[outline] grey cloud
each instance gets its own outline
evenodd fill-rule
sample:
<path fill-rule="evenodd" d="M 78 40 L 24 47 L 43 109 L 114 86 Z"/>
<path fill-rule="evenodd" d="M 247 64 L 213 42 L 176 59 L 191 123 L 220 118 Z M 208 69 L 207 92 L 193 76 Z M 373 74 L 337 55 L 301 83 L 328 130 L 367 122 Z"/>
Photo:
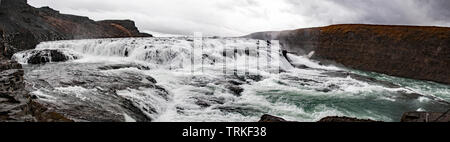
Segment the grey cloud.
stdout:
<path fill-rule="evenodd" d="M 237 36 L 259 31 L 292 29 L 319 26 L 323 26 L 333 24 L 356 23 L 375 24 L 398 24 L 419 25 L 442 26 L 450 26 L 450 0 L 187 0 L 76 0 L 28 0 L 31 4 L 38 7 L 47 5 L 64 13 L 74 14 L 88 16 L 96 20 L 111 19 L 130 19 L 135 20 L 140 30 L 174 34 L 190 34 L 193 32 L 202 32 L 207 35 Z"/>
<path fill-rule="evenodd" d="M 309 8 L 308 14 L 323 19 L 334 20 L 329 24 L 344 23 L 357 23 L 380 24 L 397 24 L 420 25 L 433 25 L 437 24 L 447 26 L 450 22 L 450 0 L 323 0 L 317 4 L 330 3 L 334 3 L 333 7 L 321 5 L 314 5 Z M 338 13 L 343 11 L 342 10 L 354 14 L 346 15 L 343 17 L 339 17 Z M 298 6 L 303 3 L 298 0 L 287 0 L 291 3 Z M 332 12 L 332 14 L 322 15 L 327 12 Z"/>
<path fill-rule="evenodd" d="M 433 19 L 441 21 L 449 22 L 450 20 L 450 0 L 422 0 L 421 2 L 420 0 L 420 5 L 425 6 L 428 8 L 428 13 Z"/>

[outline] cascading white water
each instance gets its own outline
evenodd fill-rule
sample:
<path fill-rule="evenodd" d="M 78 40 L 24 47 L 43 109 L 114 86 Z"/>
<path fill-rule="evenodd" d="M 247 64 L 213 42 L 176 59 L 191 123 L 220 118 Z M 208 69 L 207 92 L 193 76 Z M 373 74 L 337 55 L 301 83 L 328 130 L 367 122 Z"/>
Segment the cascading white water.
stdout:
<path fill-rule="evenodd" d="M 281 55 L 279 41 L 266 41 L 236 38 L 223 38 L 219 39 L 205 38 L 126 38 L 124 39 L 101 39 L 46 42 L 39 44 L 35 50 L 20 52 L 15 55 L 14 59 L 22 63 L 27 63 L 28 58 L 38 50 L 52 49 L 60 51 L 67 55 L 77 57 L 66 63 L 53 63 L 59 65 L 69 65 L 89 71 L 91 66 L 118 64 L 129 64 L 145 66 L 148 70 L 136 69 L 134 66 L 108 70 L 98 72 L 112 76 L 120 76 L 131 73 L 151 76 L 156 79 L 157 83 L 169 92 L 168 98 L 155 95 L 154 88 L 115 90 L 116 95 L 129 100 L 154 121 L 257 121 L 262 114 L 267 113 L 280 116 L 290 120 L 305 121 L 316 121 L 323 117 L 339 115 L 388 121 L 396 121 L 404 111 L 419 110 L 439 110 L 449 105 L 438 103 L 448 101 L 449 87 L 432 84 L 425 84 L 432 88 L 439 89 L 445 93 L 435 94 L 416 86 L 416 81 L 396 87 L 388 87 L 382 83 L 355 79 L 355 76 L 340 75 L 348 70 L 332 66 L 325 66 L 311 60 L 306 56 L 287 55 L 291 62 Z M 369 77 L 395 82 L 398 78 L 383 76 L 382 77 L 367 75 Z M 405 98 L 401 95 L 414 93 L 425 94 L 425 96 Z M 31 73 L 41 71 L 53 64 L 45 64 Z M 124 113 L 127 120 L 136 119 L 131 115 Z M 304 69 L 296 68 L 291 65 L 305 65 Z M 47 96 L 41 89 L 37 94 Z"/>

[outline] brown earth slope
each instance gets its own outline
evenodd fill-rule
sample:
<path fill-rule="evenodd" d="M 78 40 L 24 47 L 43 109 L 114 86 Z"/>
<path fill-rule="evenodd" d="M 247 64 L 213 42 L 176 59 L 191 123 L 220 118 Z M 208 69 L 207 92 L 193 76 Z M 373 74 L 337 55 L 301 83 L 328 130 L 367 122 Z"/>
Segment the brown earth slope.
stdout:
<path fill-rule="evenodd" d="M 278 39 L 282 45 L 283 49 L 289 52 L 299 54 L 308 54 L 314 51 L 314 59 L 331 61 L 356 69 L 377 72 L 395 76 L 422 80 L 426 80 L 450 84 L 450 28 L 442 27 L 397 26 L 377 25 L 368 25 L 348 24 L 346 25 L 335 25 L 324 27 L 301 29 L 296 30 L 279 32 L 273 39 Z M 253 38 L 268 37 L 267 34 L 273 35 L 274 32 L 266 33 L 262 32 L 249 35 L 245 37 Z"/>

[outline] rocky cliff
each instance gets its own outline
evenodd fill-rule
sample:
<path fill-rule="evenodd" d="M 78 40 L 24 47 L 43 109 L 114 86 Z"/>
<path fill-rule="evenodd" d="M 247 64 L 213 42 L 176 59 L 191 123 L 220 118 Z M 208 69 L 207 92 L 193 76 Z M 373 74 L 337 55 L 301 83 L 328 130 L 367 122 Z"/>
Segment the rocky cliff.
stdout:
<path fill-rule="evenodd" d="M 0 41 L 0 48 L 3 56 L 10 57 L 16 52 L 34 48 L 39 43 L 44 41 L 76 39 L 95 38 L 109 38 L 132 37 L 151 37 L 152 35 L 139 32 L 133 21 L 127 20 L 118 20 L 94 21 L 86 17 L 64 14 L 61 13 L 48 7 L 35 8 L 27 4 L 27 0 L 1 0 L 0 5 L 0 32 L 1 36 Z"/>
<path fill-rule="evenodd" d="M 361 25 L 352 24 L 348 25 L 335 25 L 324 27 L 301 29 L 289 31 L 275 32 L 264 32 L 252 34 L 244 37 L 262 39 L 279 39 L 285 51 L 297 54 L 313 54 L 312 58 L 324 61 L 331 61 L 351 68 L 382 73 L 394 76 L 423 80 L 433 81 L 448 84 L 450 84 L 450 28 L 442 27 L 397 26 L 375 25 Z"/>
<path fill-rule="evenodd" d="M 51 111 L 42 105 L 36 102 L 29 94 L 25 89 L 25 84 L 23 76 L 24 72 L 21 65 L 15 61 L 5 60 L 0 60 L 0 122 L 4 121 L 9 122 L 14 122 L 18 121 L 23 122 L 37 122 L 35 121 L 44 122 L 68 122 L 72 121 L 62 115 Z"/>
<path fill-rule="evenodd" d="M 23 78 L 24 72 L 21 65 L 8 59 L 15 53 L 24 50 L 33 49 L 39 43 L 43 41 L 78 39 L 91 38 L 109 38 L 132 37 L 151 37 L 152 35 L 139 32 L 133 21 L 127 20 L 119 20 L 93 21 L 86 17 L 72 15 L 62 14 L 48 7 L 39 8 L 35 8 L 27 4 L 27 0 L 0 0 L 0 122 L 5 121 L 49 122 L 60 121 L 66 122 L 71 121 L 62 115 L 51 111 L 45 106 L 37 102 L 25 89 L 25 83 Z"/>

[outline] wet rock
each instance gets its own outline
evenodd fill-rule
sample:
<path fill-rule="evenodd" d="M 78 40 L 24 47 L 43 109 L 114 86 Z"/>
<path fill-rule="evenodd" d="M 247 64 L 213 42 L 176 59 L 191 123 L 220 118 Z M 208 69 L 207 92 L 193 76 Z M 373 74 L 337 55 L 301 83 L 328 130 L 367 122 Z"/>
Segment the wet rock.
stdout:
<path fill-rule="evenodd" d="M 404 113 L 401 119 L 401 122 L 450 122 L 450 110 L 446 111 L 448 112 L 408 112 Z"/>
<path fill-rule="evenodd" d="M 161 86 L 157 85 L 154 85 L 154 89 L 158 91 L 158 94 L 164 98 L 165 100 L 169 100 L 169 99 L 168 97 L 169 93 L 166 89 Z"/>
<path fill-rule="evenodd" d="M 243 95 L 240 93 L 244 92 L 244 89 L 242 87 L 234 85 L 227 85 L 226 88 L 230 90 L 232 94 L 236 96 L 239 96 Z"/>
<path fill-rule="evenodd" d="M 328 88 L 324 88 L 322 89 L 316 89 L 316 91 L 327 93 L 332 91 L 332 90 Z"/>
<path fill-rule="evenodd" d="M 335 84 L 330 84 L 332 85 L 328 85 L 328 89 L 329 88 L 333 90 L 336 90 L 341 88 L 339 86 Z"/>
<path fill-rule="evenodd" d="M 332 116 L 328 117 L 323 118 L 317 122 L 378 122 L 380 121 L 376 121 L 368 119 L 362 119 L 347 117 Z"/>
<path fill-rule="evenodd" d="M 399 91 L 397 92 L 402 95 L 399 97 L 403 99 L 414 100 L 419 99 L 419 97 L 427 97 L 421 94 L 415 93 L 410 93 L 403 91 Z M 431 95 L 430 97 L 432 97 Z"/>
<path fill-rule="evenodd" d="M 311 68 L 305 65 L 293 65 L 293 67 L 301 69 L 306 69 Z"/>
<path fill-rule="evenodd" d="M 97 69 L 104 70 L 114 70 L 128 68 L 136 68 L 140 70 L 150 70 L 150 68 L 148 67 L 136 64 L 116 64 L 114 65 L 109 65 L 100 67 Z"/>
<path fill-rule="evenodd" d="M 140 108 L 136 107 L 133 103 L 133 102 L 127 99 L 121 99 L 123 100 L 121 104 L 122 107 L 129 111 L 130 112 L 126 114 L 129 115 L 134 119 L 139 122 L 150 122 L 153 120 L 141 112 Z M 125 121 L 124 119 L 123 121 Z"/>
<path fill-rule="evenodd" d="M 263 80 L 263 76 L 259 75 L 247 75 L 246 77 L 249 79 L 254 80 L 252 81 L 258 82 Z"/>
<path fill-rule="evenodd" d="M 157 82 L 156 79 L 152 78 L 154 77 L 149 76 L 145 78 L 147 79 L 147 80 L 154 84 L 158 83 Z"/>
<path fill-rule="evenodd" d="M 160 111 L 150 102 L 144 102 L 141 98 L 146 100 L 154 97 L 158 98 L 158 101 L 169 100 L 169 91 L 163 87 L 156 84 L 156 80 L 152 77 L 133 70 L 118 70 L 106 72 L 98 68 L 106 66 L 101 64 L 75 64 L 48 64 L 44 66 L 38 66 L 34 69 L 39 71 L 32 71 L 27 73 L 27 80 L 30 82 L 29 87 L 33 92 L 39 90 L 38 96 L 40 101 L 45 103 L 48 108 L 64 115 L 74 120 L 84 122 L 84 121 L 95 122 L 120 122 L 124 121 L 124 113 L 139 122 L 147 122 L 152 121 L 154 115 Z M 129 92 L 135 94 L 137 98 L 129 96 Z M 49 100 L 51 101 L 41 101 L 43 100 Z M 56 102 L 51 100 L 59 100 Z M 38 89 L 31 89 L 34 87 Z"/>
<path fill-rule="evenodd" d="M 238 81 L 234 80 L 230 80 L 227 82 L 233 85 L 240 86 L 238 85 L 242 85 L 245 83 Z"/>
<path fill-rule="evenodd" d="M 381 121 L 376 121 L 368 119 L 362 119 L 347 117 L 329 116 L 331 117 L 327 117 L 323 118 L 319 121 L 317 122 L 379 122 Z M 288 121 L 280 117 L 270 115 L 266 114 L 264 115 L 263 115 L 259 121 L 260 122 L 295 122 L 293 121 Z"/>
<path fill-rule="evenodd" d="M 210 107 L 212 105 L 210 103 L 203 100 L 197 100 L 195 103 L 195 104 L 200 106 L 204 108 Z"/>
<path fill-rule="evenodd" d="M 50 62 L 64 62 L 69 60 L 70 58 L 60 51 L 56 50 L 47 49 L 43 50 L 35 50 L 31 51 L 32 56 L 28 59 L 28 63 L 31 64 L 42 64 Z M 76 60 L 76 57 L 75 58 Z"/>
<path fill-rule="evenodd" d="M 221 105 L 225 104 L 225 99 L 220 97 L 216 97 L 210 96 L 212 97 L 196 97 L 192 99 L 195 99 L 195 104 L 196 104 L 201 107 L 204 108 L 205 108 L 215 105 Z"/>
<path fill-rule="evenodd" d="M 337 85 L 333 84 L 329 85 L 328 84 L 327 88 L 316 89 L 316 91 L 327 93 L 333 91 L 334 90 L 338 90 L 341 88 Z"/>
<path fill-rule="evenodd" d="M 51 122 L 72 121 L 61 114 L 49 110 L 44 106 L 39 103 L 35 102 L 36 97 L 31 96 L 25 88 L 25 84 L 23 78 L 24 72 L 21 65 L 16 62 L 8 60 L 0 60 L 0 79 L 0 122 L 6 121 L 7 122 Z"/>
<path fill-rule="evenodd" d="M 31 100 L 28 104 L 28 110 L 31 115 L 35 117 L 35 119 L 39 122 L 74 122 L 73 120 L 69 119 L 63 115 L 59 113 L 52 111 L 51 112 L 48 108 L 41 104 L 33 100 Z"/>
<path fill-rule="evenodd" d="M 294 80 L 302 83 L 313 84 L 318 84 L 323 83 L 312 79 L 302 78 L 294 76 L 285 76 L 284 78 L 288 79 L 289 80 Z"/>
<path fill-rule="evenodd" d="M 235 81 L 241 82 L 241 83 L 245 82 L 247 83 L 254 82 L 258 82 L 263 80 L 263 76 L 259 75 L 249 74 L 242 75 L 234 74 L 235 75 L 230 75 L 225 78 L 236 79 Z"/>
<path fill-rule="evenodd" d="M 23 66 L 15 61 L 3 59 L 0 58 L 0 71 L 2 71 L 12 69 L 21 69 L 22 67 Z"/>
<path fill-rule="evenodd" d="M 288 121 L 282 118 L 266 114 L 265 115 L 264 114 L 258 122 L 288 122 Z"/>

